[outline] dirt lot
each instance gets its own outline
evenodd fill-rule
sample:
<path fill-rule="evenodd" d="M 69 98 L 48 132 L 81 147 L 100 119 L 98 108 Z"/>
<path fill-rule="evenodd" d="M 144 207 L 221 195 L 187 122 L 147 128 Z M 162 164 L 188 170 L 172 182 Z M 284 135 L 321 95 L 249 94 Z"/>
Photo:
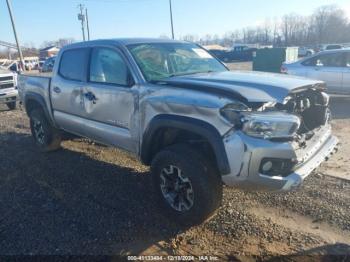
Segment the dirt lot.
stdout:
<path fill-rule="evenodd" d="M 148 168 L 139 164 L 134 158 L 118 150 L 97 145 L 85 139 L 78 139 L 63 142 L 62 150 L 53 153 L 43 154 L 37 151 L 30 136 L 27 116 L 21 110 L 7 111 L 5 107 L 0 107 L 0 254 L 92 254 L 96 255 L 105 254 L 113 255 L 122 254 L 163 255 L 169 254 L 186 255 L 214 255 L 220 259 L 246 259 L 244 255 L 255 255 L 267 257 L 291 254 L 350 254 L 350 181 L 345 180 L 350 178 L 350 135 L 350 98 L 336 98 L 331 100 L 334 114 L 334 132 L 340 138 L 341 144 L 339 152 L 306 180 L 303 188 L 297 191 L 283 194 L 244 192 L 238 189 L 225 187 L 223 205 L 213 219 L 199 226 L 191 228 L 181 228 L 167 221 L 158 210 L 153 196 Z M 333 174 L 344 178 L 331 177 Z"/>

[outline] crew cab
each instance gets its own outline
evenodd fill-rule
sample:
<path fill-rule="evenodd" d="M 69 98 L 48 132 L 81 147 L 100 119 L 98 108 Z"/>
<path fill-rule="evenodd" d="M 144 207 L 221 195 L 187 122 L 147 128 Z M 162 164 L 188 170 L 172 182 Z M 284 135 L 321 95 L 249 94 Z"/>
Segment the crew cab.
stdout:
<path fill-rule="evenodd" d="M 16 102 L 18 98 L 17 81 L 17 74 L 10 71 L 4 68 L 0 68 L 0 104 L 6 104 L 7 106 L 10 110 L 14 110 L 16 107 Z"/>
<path fill-rule="evenodd" d="M 180 41 L 153 39 L 113 39 L 89 41 L 66 46 L 58 53 L 51 77 L 19 76 L 19 90 L 22 103 L 29 117 L 32 134 L 38 147 L 45 152 L 59 149 L 63 131 L 88 138 L 103 144 L 120 148 L 132 153 L 144 164 L 150 166 L 155 191 L 162 208 L 170 218 L 184 224 L 197 224 L 210 217 L 222 202 L 222 184 L 254 190 L 286 191 L 298 188 L 309 174 L 336 149 L 338 139 L 331 134 L 329 101 L 324 82 L 286 75 L 251 72 L 231 72 L 219 61 L 198 45 Z"/>

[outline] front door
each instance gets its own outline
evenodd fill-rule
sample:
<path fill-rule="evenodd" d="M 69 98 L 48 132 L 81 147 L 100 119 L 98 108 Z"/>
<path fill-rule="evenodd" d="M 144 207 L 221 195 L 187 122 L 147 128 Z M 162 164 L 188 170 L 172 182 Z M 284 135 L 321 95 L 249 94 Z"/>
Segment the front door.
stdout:
<path fill-rule="evenodd" d="M 136 87 L 133 82 L 130 72 L 121 52 L 117 49 L 106 47 L 96 47 L 91 50 L 89 71 L 87 84 L 83 87 L 83 100 L 86 117 L 86 128 L 87 136 L 102 143 L 119 147 L 132 152 L 136 152 L 138 145 L 138 123 L 136 110 L 138 101 L 138 93 Z"/>

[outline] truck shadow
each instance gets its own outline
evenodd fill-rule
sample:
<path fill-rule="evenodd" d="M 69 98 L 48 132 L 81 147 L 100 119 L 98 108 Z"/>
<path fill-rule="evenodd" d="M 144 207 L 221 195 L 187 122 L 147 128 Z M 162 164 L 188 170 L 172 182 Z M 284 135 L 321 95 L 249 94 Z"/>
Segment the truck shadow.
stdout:
<path fill-rule="evenodd" d="M 171 223 L 161 215 L 152 191 L 151 180 L 148 172 L 138 172 L 134 169 L 115 165 L 97 160 L 81 153 L 63 149 L 56 152 L 45 154 L 39 153 L 35 148 L 31 136 L 15 133 L 1 133 L 0 141 L 0 254 L 16 255 L 21 254 L 90 254 L 94 255 L 107 254 L 138 254 L 162 240 L 167 240 L 185 229 Z"/>

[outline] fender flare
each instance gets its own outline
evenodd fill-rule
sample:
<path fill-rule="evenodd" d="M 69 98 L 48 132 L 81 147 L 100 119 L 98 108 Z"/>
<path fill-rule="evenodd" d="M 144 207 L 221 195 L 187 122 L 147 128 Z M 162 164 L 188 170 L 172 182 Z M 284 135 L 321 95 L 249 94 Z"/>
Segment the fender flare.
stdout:
<path fill-rule="evenodd" d="M 54 124 L 50 115 L 44 98 L 40 95 L 36 93 L 32 92 L 28 92 L 25 94 L 24 103 L 25 109 L 28 116 L 29 116 L 29 113 L 28 102 L 32 100 L 33 101 L 37 102 L 41 107 L 42 108 L 47 119 L 52 125 Z"/>
<path fill-rule="evenodd" d="M 202 120 L 197 119 L 189 117 L 174 115 L 165 114 L 161 114 L 154 117 L 149 123 L 144 133 L 141 148 L 141 152 L 140 156 L 143 163 L 148 165 L 152 160 L 152 151 L 153 139 L 158 139 L 154 137 L 154 136 L 159 129 L 164 127 L 169 128 L 176 128 L 181 129 L 195 133 L 207 139 L 213 150 L 216 158 L 216 162 L 221 175 L 225 175 L 230 173 L 230 168 L 229 163 L 224 145 L 223 140 L 220 134 L 216 128 L 212 125 Z"/>

